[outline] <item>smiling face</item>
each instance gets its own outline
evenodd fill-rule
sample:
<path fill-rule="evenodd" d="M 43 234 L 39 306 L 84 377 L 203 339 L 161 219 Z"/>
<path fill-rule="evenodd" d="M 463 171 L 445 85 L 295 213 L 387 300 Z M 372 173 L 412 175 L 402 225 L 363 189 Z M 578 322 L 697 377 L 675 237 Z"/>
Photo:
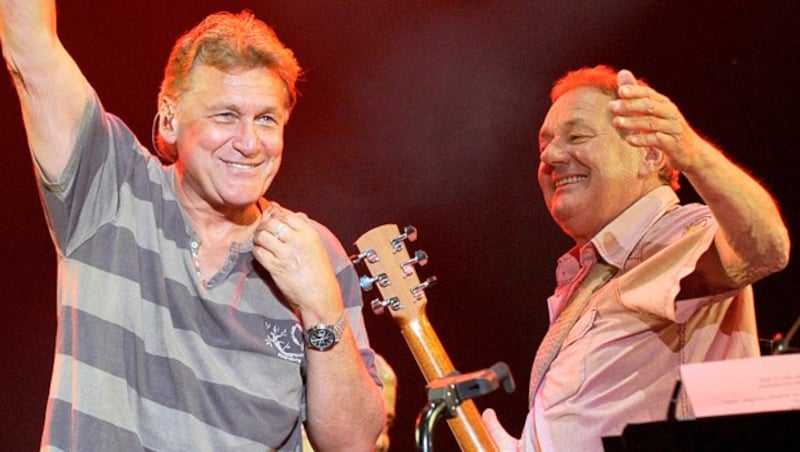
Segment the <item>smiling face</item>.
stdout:
<path fill-rule="evenodd" d="M 284 82 L 267 68 L 246 69 L 230 73 L 204 65 L 199 65 L 192 69 L 190 88 L 181 95 L 175 107 L 175 119 L 169 125 L 167 133 L 162 132 L 166 140 L 176 144 L 178 149 L 179 192 L 190 205 L 207 205 L 219 212 L 242 211 L 254 204 L 268 189 L 279 168 L 283 149 L 283 131 L 289 116 L 287 90 Z"/>
<path fill-rule="evenodd" d="M 545 119 L 539 135 L 540 149 L 540 160 L 538 179 L 546 204 L 552 216 L 560 227 L 580 245 L 584 244 L 640 197 L 660 184 L 651 164 L 647 158 L 647 150 L 633 147 L 626 143 L 612 123 L 608 106 L 611 96 L 594 87 L 584 86 L 565 93 L 554 102 Z"/>

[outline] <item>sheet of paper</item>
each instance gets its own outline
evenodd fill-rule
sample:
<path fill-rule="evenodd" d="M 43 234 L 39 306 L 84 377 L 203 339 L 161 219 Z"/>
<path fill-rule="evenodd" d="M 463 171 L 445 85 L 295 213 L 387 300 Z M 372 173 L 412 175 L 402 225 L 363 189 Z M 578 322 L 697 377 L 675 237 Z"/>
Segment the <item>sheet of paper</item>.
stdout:
<path fill-rule="evenodd" d="M 680 367 L 681 379 L 696 416 L 703 417 L 765 412 L 796 410 L 800 409 L 800 354 L 786 354 L 744 359 L 688 364 Z"/>

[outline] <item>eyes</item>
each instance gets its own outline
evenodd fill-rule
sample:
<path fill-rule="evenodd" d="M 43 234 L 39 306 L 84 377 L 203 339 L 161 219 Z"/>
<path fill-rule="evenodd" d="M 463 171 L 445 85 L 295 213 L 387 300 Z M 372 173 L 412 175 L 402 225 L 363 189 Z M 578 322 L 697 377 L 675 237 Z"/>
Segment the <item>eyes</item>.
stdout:
<path fill-rule="evenodd" d="M 595 136 L 595 134 L 587 131 L 577 131 L 568 133 L 562 137 L 560 136 L 542 135 L 539 139 L 540 142 L 539 153 L 543 153 L 550 144 L 555 140 L 559 139 L 566 145 L 579 145 L 589 141 Z"/>
<path fill-rule="evenodd" d="M 584 142 L 592 138 L 592 135 L 591 135 L 587 133 L 576 133 L 574 134 L 568 135 L 567 140 L 568 143 L 573 144 L 579 144 Z"/>
<path fill-rule="evenodd" d="M 240 115 L 231 111 L 227 111 L 214 114 L 210 117 L 216 122 L 222 124 L 233 124 L 239 121 Z M 271 126 L 280 125 L 277 115 L 269 113 L 255 117 L 256 124 L 267 126 Z"/>

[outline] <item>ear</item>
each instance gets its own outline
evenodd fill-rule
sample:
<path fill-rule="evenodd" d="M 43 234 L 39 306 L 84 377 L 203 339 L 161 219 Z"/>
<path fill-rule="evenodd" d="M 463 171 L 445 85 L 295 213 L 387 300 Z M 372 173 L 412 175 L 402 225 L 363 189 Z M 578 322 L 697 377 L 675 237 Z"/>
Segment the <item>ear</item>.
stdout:
<path fill-rule="evenodd" d="M 659 149 L 652 147 L 648 147 L 644 149 L 644 153 L 641 170 L 643 176 L 647 176 L 651 174 L 658 174 L 663 167 L 667 164 L 664 153 Z"/>
<path fill-rule="evenodd" d="M 170 144 L 174 144 L 177 139 L 176 124 L 177 122 L 175 118 L 175 108 L 172 102 L 168 100 L 164 100 L 159 109 L 159 116 L 158 123 L 159 133 L 164 141 Z"/>

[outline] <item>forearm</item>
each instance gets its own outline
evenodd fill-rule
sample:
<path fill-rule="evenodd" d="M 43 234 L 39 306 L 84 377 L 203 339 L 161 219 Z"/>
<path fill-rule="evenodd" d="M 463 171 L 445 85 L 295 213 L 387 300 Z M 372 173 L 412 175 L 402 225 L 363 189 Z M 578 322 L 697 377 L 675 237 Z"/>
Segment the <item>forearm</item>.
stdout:
<path fill-rule="evenodd" d="M 3 55 L 23 101 L 45 88 L 45 80 L 56 56 L 55 48 L 59 46 L 56 31 L 56 19 L 55 4 L 53 0 L 0 0 L 0 41 L 2 45 Z"/>
<path fill-rule="evenodd" d="M 749 284 L 769 274 L 784 268 L 788 263 L 790 244 L 787 230 L 776 202 L 762 185 L 710 144 L 702 140 L 696 163 L 684 171 L 684 175 L 711 210 L 720 226 L 715 241 L 723 269 L 730 280 L 739 286 Z"/>
<path fill-rule="evenodd" d="M 6 51 L 13 53 L 20 54 L 37 45 L 35 38 L 55 36 L 56 32 L 55 5 L 54 0 L 0 0 L 0 39 L 3 44 L 4 56 Z"/>
<path fill-rule="evenodd" d="M 0 39 L 6 63 L 14 81 L 20 100 L 30 148 L 48 177 L 54 179 L 60 175 L 72 150 L 81 116 L 89 94 L 88 85 L 76 64 L 60 43 L 56 33 L 56 15 L 54 0 L 0 0 Z"/>
<path fill-rule="evenodd" d="M 345 331 L 340 342 L 333 349 L 323 352 L 307 351 L 308 363 L 307 393 L 308 399 L 308 420 L 306 425 L 310 436 L 318 450 L 372 450 L 385 422 L 385 410 L 380 389 L 373 380 L 363 364 L 349 326 Z"/>
<path fill-rule="evenodd" d="M 318 325 L 336 325 L 344 312 L 345 326 L 338 344 L 322 352 L 306 347 L 306 381 L 307 413 L 306 428 L 313 445 L 319 450 L 372 450 L 385 421 L 385 411 L 380 389 L 369 374 L 359 353 L 359 344 L 368 344 L 363 329 L 361 290 L 358 284 L 358 278 L 338 240 L 327 230 L 317 225 L 304 214 L 286 209 L 273 202 L 270 208 L 265 212 L 254 234 L 254 256 L 269 273 L 285 298 L 296 310 L 305 331 Z M 283 232 L 280 236 L 275 231 L 282 228 Z"/>
<path fill-rule="evenodd" d="M 630 132 L 625 139 L 631 145 L 662 153 L 670 167 L 682 172 L 714 214 L 720 229 L 715 238 L 715 251 L 706 254 L 714 257 L 705 260 L 700 273 L 712 279 L 711 285 L 723 290 L 747 285 L 768 274 L 782 269 L 787 265 L 790 245 L 787 231 L 775 202 L 765 188 L 743 170 L 725 157 L 723 153 L 696 133 L 670 99 L 650 88 L 638 84 L 631 72 L 624 70 L 618 73 L 619 99 L 611 102 L 610 107 L 615 116 L 612 122 L 622 130 Z"/>

